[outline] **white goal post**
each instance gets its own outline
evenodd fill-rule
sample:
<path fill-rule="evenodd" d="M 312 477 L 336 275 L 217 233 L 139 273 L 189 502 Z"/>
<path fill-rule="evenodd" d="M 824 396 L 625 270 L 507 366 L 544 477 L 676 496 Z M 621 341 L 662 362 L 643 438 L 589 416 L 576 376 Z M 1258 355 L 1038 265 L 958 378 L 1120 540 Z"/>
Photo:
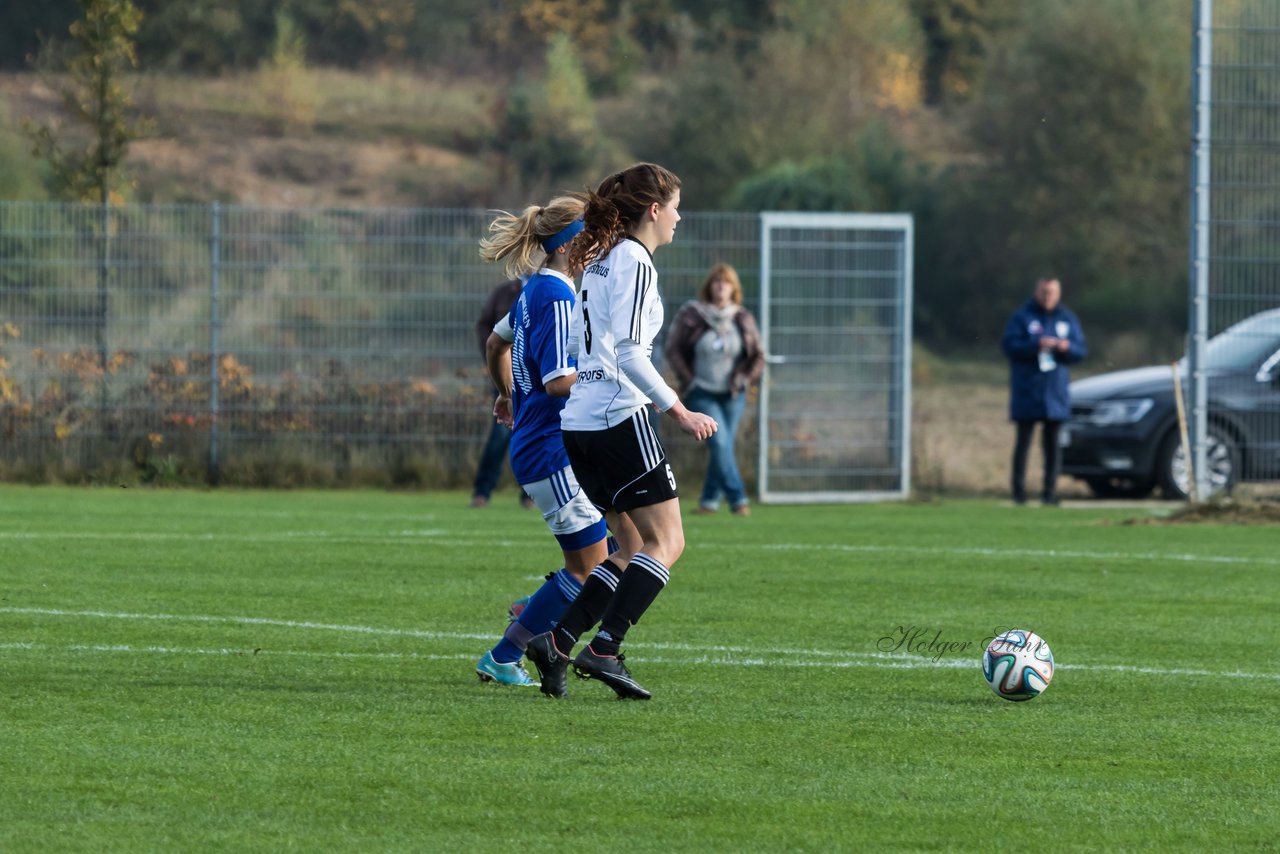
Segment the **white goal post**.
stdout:
<path fill-rule="evenodd" d="M 766 213 L 761 215 L 761 330 L 768 359 L 759 397 L 759 495 L 761 502 L 792 503 L 876 501 L 906 498 L 910 490 L 910 457 L 913 219 L 906 214 Z"/>

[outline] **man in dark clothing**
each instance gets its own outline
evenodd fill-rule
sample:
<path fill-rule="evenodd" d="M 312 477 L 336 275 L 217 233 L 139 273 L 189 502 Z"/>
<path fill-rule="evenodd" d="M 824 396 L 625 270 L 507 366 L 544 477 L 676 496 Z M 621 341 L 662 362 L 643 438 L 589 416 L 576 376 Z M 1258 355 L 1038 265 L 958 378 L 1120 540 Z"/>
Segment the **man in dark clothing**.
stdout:
<path fill-rule="evenodd" d="M 484 507 L 488 505 L 491 493 L 500 478 L 504 459 L 507 455 L 511 436 L 511 429 L 493 418 L 492 425 L 478 467 L 473 488 L 472 507 Z M 513 279 L 497 286 L 487 299 L 475 327 L 482 355 L 484 355 L 486 342 L 499 320 L 506 318 L 519 295 L 523 284 L 520 279 Z M 523 507 L 532 507 L 532 501 L 522 490 L 520 499 Z"/>
<path fill-rule="evenodd" d="M 1062 423 L 1070 419 L 1069 376 L 1067 365 L 1078 362 L 1088 354 L 1084 335 L 1077 317 L 1061 303 L 1061 284 L 1056 277 L 1038 279 L 1033 296 L 1008 320 L 1002 339 L 1002 348 L 1010 363 L 1010 418 L 1016 423 L 1017 431 L 1012 464 L 1012 499 L 1018 505 L 1026 502 L 1025 476 L 1028 452 L 1036 422 L 1042 423 L 1041 439 L 1044 463 L 1043 503 L 1050 506 L 1057 505 L 1056 486 L 1061 460 L 1059 433 Z"/>

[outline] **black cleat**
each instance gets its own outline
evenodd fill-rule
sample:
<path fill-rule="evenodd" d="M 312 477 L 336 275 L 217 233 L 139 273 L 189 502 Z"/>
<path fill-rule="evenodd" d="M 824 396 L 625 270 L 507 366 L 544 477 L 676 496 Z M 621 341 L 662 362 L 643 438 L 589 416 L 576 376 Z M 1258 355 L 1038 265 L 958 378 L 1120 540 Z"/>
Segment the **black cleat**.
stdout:
<path fill-rule="evenodd" d="M 556 648 L 552 634 L 548 632 L 536 636 L 529 641 L 525 653 L 537 670 L 541 680 L 540 689 L 543 694 L 555 698 L 564 698 L 567 693 L 566 683 L 569 658 Z"/>
<path fill-rule="evenodd" d="M 573 662 L 574 668 L 578 677 L 584 679 L 598 679 L 613 689 L 620 699 L 632 699 L 647 700 L 651 698 L 651 693 L 634 680 L 623 662 L 624 656 L 620 654 L 616 657 L 598 655 L 588 645 L 576 657 Z"/>

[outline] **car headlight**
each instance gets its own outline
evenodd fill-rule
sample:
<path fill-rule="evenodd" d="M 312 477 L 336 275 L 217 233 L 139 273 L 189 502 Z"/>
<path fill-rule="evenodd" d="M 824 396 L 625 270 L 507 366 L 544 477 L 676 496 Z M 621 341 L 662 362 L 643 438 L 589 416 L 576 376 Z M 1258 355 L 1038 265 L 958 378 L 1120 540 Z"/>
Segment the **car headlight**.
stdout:
<path fill-rule="evenodd" d="M 1152 408 L 1155 400 L 1148 398 L 1140 399 L 1125 399 L 1100 402 L 1094 409 L 1089 419 L 1090 423 L 1099 426 L 1104 426 L 1135 423 L 1142 419 Z"/>

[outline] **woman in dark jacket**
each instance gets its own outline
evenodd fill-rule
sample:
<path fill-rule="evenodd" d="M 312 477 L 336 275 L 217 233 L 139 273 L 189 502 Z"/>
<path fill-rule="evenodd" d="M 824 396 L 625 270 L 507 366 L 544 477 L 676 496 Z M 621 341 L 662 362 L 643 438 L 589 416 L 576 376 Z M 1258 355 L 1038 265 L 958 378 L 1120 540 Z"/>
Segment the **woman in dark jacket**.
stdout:
<path fill-rule="evenodd" d="M 690 409 L 711 415 L 721 427 L 708 441 L 711 456 L 697 513 L 710 514 L 718 511 L 720 499 L 724 496 L 735 515 L 750 515 L 748 500 L 735 457 L 735 438 L 749 389 L 761 376 L 765 362 L 762 342 L 754 316 L 742 306 L 742 285 L 734 268 L 722 262 L 710 270 L 696 300 L 688 301 L 678 312 L 671 325 L 663 353 L 682 386 L 681 393 Z"/>

